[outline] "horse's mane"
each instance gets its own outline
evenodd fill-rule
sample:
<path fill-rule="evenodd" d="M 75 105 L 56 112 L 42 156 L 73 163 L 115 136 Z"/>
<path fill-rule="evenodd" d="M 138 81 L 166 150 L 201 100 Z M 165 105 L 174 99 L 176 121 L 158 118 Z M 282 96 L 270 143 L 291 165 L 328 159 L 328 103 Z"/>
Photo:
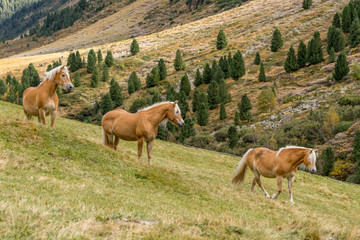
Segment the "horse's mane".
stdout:
<path fill-rule="evenodd" d="M 63 66 L 64 68 L 65 75 L 66 73 L 69 79 L 70 79 L 69 73 L 67 67 L 62 65 L 60 66 L 59 66 L 49 71 L 44 73 L 43 79 L 40 84 L 40 85 L 44 82 L 45 82 L 46 78 L 49 81 L 54 80 L 55 77 L 58 72 L 60 72 L 60 70 Z"/>
<path fill-rule="evenodd" d="M 297 146 L 287 146 L 282 148 L 281 148 L 278 150 L 275 158 L 277 158 L 281 151 L 287 149 L 295 148 L 302 149 L 311 149 L 309 148 Z"/>
<path fill-rule="evenodd" d="M 168 104 L 170 103 L 174 104 L 174 102 L 166 101 L 162 102 L 159 102 L 152 105 L 138 110 L 137 112 L 145 111 L 153 108 L 164 104 Z"/>

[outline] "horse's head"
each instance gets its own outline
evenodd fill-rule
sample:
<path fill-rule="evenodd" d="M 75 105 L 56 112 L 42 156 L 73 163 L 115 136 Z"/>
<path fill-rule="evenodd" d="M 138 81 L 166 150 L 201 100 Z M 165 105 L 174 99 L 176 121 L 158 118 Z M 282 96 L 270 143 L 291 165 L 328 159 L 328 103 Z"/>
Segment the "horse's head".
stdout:
<path fill-rule="evenodd" d="M 172 105 L 167 112 L 167 118 L 175 125 L 181 127 L 183 127 L 185 123 L 184 122 L 183 118 L 182 118 L 180 109 L 177 103 L 179 102 L 177 101 L 175 101 Z"/>
<path fill-rule="evenodd" d="M 74 87 L 70 79 L 70 76 L 68 70 L 66 66 L 62 66 L 58 72 L 56 74 L 55 79 L 56 83 L 60 86 L 65 90 L 69 92 L 71 92 L 74 88 Z"/>
<path fill-rule="evenodd" d="M 310 151 L 307 157 L 305 158 L 304 163 L 308 169 L 311 173 L 315 173 L 317 169 L 316 168 L 316 155 L 315 150 L 311 149 L 310 150 Z"/>

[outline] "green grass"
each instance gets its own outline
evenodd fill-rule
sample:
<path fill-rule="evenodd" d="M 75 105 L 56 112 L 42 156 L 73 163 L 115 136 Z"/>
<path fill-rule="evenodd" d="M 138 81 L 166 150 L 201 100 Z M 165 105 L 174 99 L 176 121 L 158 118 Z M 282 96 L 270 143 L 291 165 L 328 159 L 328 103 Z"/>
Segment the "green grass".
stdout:
<path fill-rule="evenodd" d="M 136 143 L 121 141 L 117 153 L 101 145 L 101 127 L 60 118 L 56 119 L 55 128 L 40 125 L 36 122 L 24 122 L 21 107 L 0 101 L 0 239 L 240 239 L 304 239 L 334 237 L 338 239 L 358 239 L 360 235 L 359 229 L 360 217 L 360 189 L 358 185 L 352 185 L 302 172 L 298 173 L 294 186 L 294 201 L 298 204 L 294 205 L 289 203 L 286 191 L 276 200 L 266 199 L 257 186 L 253 195 L 248 194 L 253 173 L 248 171 L 244 184 L 234 189 L 229 183 L 239 158 L 201 150 L 194 149 L 156 140 L 153 150 L 153 166 L 148 166 L 145 156 L 139 162 L 136 157 Z M 264 185 L 270 194 L 276 191 L 275 179 L 263 179 Z M 150 221 L 151 225 L 147 225 L 140 221 Z"/>

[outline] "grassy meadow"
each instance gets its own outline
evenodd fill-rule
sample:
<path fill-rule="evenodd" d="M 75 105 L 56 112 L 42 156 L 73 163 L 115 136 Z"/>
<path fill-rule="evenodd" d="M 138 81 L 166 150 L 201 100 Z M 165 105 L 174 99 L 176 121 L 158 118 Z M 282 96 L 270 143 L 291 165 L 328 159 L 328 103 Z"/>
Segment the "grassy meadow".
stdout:
<path fill-rule="evenodd" d="M 239 158 L 186 147 L 156 140 L 153 152 L 153 165 L 148 167 L 145 155 L 139 162 L 136 156 L 136 143 L 121 141 L 117 153 L 101 145 L 101 127 L 65 119 L 57 118 L 54 128 L 40 125 L 36 121 L 24 122 L 21 107 L 0 100 L 0 239 L 259 239 L 324 239 L 330 237 L 338 239 L 360 239 L 360 187 L 299 171 L 294 184 L 294 199 L 296 205 L 290 204 L 286 191 L 276 200 L 266 199 L 258 186 L 253 195 L 248 194 L 253 174 L 249 170 L 244 184 L 236 188 L 230 187 L 230 180 Z M 263 179 L 263 183 L 270 194 L 276 191 L 275 179 Z"/>

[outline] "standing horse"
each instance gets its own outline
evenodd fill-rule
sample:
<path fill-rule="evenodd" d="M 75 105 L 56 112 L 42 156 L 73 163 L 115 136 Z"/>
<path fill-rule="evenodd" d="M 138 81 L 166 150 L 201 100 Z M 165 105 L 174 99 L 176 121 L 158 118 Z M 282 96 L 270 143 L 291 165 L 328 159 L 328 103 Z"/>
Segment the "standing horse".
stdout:
<path fill-rule="evenodd" d="M 57 87 L 60 86 L 65 90 L 69 92 L 73 90 L 74 87 L 70 80 L 69 72 L 66 66 L 59 66 L 46 73 L 43 80 L 38 87 L 30 87 L 25 90 L 23 94 L 23 108 L 25 115 L 25 119 L 30 120 L 32 119 L 32 116 L 37 116 L 39 122 L 42 122 L 45 126 L 45 116 L 51 115 L 51 127 L 53 127 L 55 120 L 58 107 L 59 99 L 56 93 Z"/>
<path fill-rule="evenodd" d="M 277 178 L 278 192 L 272 195 L 273 200 L 282 192 L 282 181 L 284 177 L 288 179 L 288 185 L 290 198 L 290 202 L 294 204 L 292 193 L 292 186 L 298 167 L 303 162 L 309 170 L 313 173 L 316 171 L 316 155 L 314 150 L 312 149 L 294 146 L 288 146 L 280 149 L 276 152 L 263 147 L 248 150 L 238 164 L 234 177 L 232 179 L 232 184 L 235 185 L 243 181 L 246 173 L 247 165 L 252 170 L 254 177 L 250 192 L 252 193 L 256 183 L 258 184 L 268 198 L 270 197 L 266 190 L 264 188 L 260 180 L 260 175 L 269 178 Z"/>
<path fill-rule="evenodd" d="M 159 124 L 166 119 L 170 120 L 173 124 L 180 127 L 184 126 L 184 121 L 181 116 L 181 112 L 176 100 L 175 102 L 164 102 L 158 103 L 144 109 L 140 110 L 136 114 L 129 113 L 121 109 L 117 109 L 109 112 L 104 115 L 101 123 L 102 127 L 103 143 L 105 145 L 116 150 L 119 140 L 120 139 L 128 141 L 138 141 L 138 159 L 140 159 L 144 141 L 147 141 L 147 147 L 148 163 L 151 165 L 152 148 L 154 139 L 156 138 Z"/>

